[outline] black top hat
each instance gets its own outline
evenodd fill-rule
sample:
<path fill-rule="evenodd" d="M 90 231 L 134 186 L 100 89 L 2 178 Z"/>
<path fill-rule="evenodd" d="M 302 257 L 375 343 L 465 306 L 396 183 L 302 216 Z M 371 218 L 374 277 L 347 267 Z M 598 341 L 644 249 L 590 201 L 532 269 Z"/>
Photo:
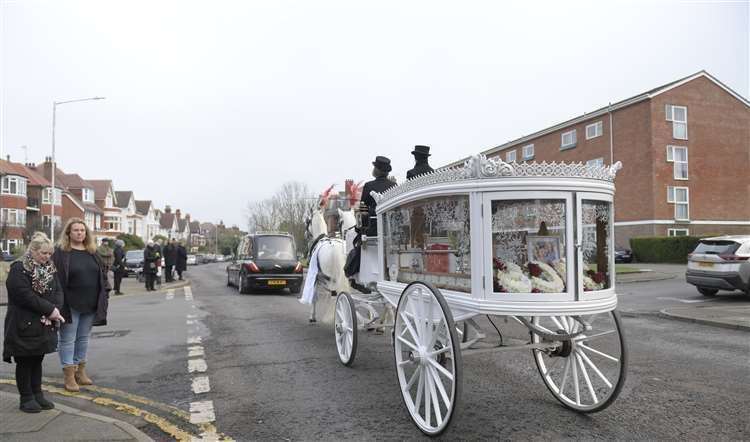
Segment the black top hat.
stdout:
<path fill-rule="evenodd" d="M 376 156 L 376 157 L 375 161 L 371 164 L 379 169 L 387 173 L 391 171 L 392 169 L 390 162 L 391 162 L 389 158 L 382 156 Z"/>
<path fill-rule="evenodd" d="M 430 156 L 430 146 L 420 145 L 416 145 L 411 153 L 415 155 Z"/>

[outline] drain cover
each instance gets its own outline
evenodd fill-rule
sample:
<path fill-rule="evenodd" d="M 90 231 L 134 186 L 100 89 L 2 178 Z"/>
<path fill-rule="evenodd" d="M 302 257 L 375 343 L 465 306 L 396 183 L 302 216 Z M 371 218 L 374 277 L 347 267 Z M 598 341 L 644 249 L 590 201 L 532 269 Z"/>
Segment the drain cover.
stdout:
<path fill-rule="evenodd" d="M 112 330 L 114 331 L 90 332 L 90 338 L 97 338 L 95 339 L 104 338 L 117 338 L 125 336 L 130 333 L 131 330 Z"/>

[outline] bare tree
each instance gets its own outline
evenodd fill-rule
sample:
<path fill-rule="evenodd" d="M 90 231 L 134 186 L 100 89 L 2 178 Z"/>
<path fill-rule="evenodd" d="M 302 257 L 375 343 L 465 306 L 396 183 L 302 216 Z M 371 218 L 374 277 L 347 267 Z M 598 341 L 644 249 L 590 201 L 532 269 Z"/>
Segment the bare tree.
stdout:
<path fill-rule="evenodd" d="M 306 218 L 316 201 L 314 195 L 304 183 L 293 181 L 284 183 L 271 197 L 261 201 L 251 202 L 248 206 L 248 227 L 250 232 L 267 231 L 282 231 L 290 233 L 295 239 L 298 249 L 302 252 L 306 252 L 307 246 L 305 240 Z"/>

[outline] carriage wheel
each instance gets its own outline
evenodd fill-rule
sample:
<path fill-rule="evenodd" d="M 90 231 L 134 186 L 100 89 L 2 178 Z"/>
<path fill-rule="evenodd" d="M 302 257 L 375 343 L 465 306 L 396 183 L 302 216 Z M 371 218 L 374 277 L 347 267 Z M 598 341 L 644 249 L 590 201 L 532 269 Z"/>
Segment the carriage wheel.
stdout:
<path fill-rule="evenodd" d="M 555 398 L 568 408 L 583 413 L 597 412 L 607 408 L 618 396 L 626 380 L 627 356 L 627 348 L 625 338 L 622 331 L 620 318 L 618 312 L 612 311 L 581 318 L 591 325 L 593 329 L 566 341 L 561 341 L 561 345 L 553 348 L 532 351 L 538 369 L 546 385 Z M 553 316 L 551 317 L 534 317 L 532 322 L 546 332 L 555 334 L 580 332 L 582 325 L 569 316 Z M 544 342 L 539 335 L 532 333 L 532 343 Z"/>
<path fill-rule="evenodd" d="M 396 369 L 403 400 L 413 421 L 422 432 L 430 436 L 437 436 L 447 428 L 459 405 L 462 387 L 462 363 L 459 342 L 451 312 L 444 298 L 438 290 L 425 283 L 417 282 L 409 284 L 401 295 L 396 312 L 394 324 L 394 350 Z"/>
<path fill-rule="evenodd" d="M 351 297 L 348 293 L 343 292 L 338 295 L 336 301 L 334 327 L 335 336 L 337 349 L 340 362 L 346 366 L 350 366 L 353 362 L 355 358 L 358 344 L 357 339 L 357 322 L 355 305 Z"/>

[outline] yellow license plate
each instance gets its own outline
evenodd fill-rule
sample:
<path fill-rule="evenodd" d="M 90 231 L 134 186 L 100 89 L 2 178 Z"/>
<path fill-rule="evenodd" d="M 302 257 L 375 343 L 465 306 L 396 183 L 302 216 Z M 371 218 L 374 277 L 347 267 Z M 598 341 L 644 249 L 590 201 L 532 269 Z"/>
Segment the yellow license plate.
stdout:
<path fill-rule="evenodd" d="M 698 263 L 700 267 L 713 267 L 713 263 L 709 262 L 700 262 Z"/>
<path fill-rule="evenodd" d="M 269 280 L 268 283 L 268 285 L 286 285 L 286 280 Z"/>

